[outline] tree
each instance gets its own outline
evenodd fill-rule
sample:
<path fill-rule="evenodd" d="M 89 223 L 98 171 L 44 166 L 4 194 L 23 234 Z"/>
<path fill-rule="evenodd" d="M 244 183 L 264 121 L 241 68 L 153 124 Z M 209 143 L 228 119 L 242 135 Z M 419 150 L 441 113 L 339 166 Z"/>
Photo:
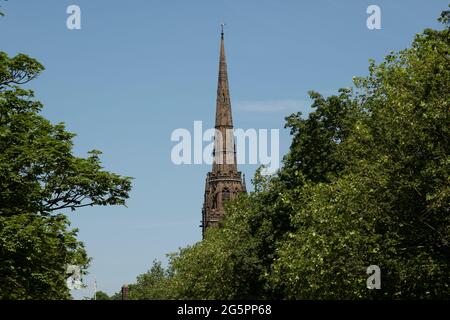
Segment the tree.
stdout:
<path fill-rule="evenodd" d="M 339 152 L 339 145 L 349 136 L 354 122 L 360 115 L 360 111 L 356 102 L 351 95 L 351 89 L 339 89 L 339 95 L 335 95 L 325 98 L 320 94 L 313 91 L 309 92 L 310 97 L 313 101 L 311 107 L 315 110 L 310 113 L 306 119 L 303 119 L 300 112 L 292 114 L 286 118 L 286 123 L 285 127 L 290 128 L 290 132 L 293 137 L 289 152 L 284 158 L 284 166 L 280 173 L 280 177 L 287 186 L 300 184 L 303 183 L 294 177 L 300 177 L 300 180 L 311 181 L 315 183 L 322 182 L 329 182 L 341 172 L 345 165 L 345 160 Z"/>
<path fill-rule="evenodd" d="M 96 294 L 96 300 L 111 300 L 111 299 L 105 292 L 101 291 L 97 291 Z"/>
<path fill-rule="evenodd" d="M 159 261 L 154 261 L 152 266 L 150 270 L 146 273 L 138 276 L 136 283 L 129 286 L 129 299 L 136 300 L 158 300 L 165 299 L 169 298 L 169 291 L 167 287 L 168 272 L 164 269 Z"/>
<path fill-rule="evenodd" d="M 0 275 L 0 299 L 66 299 L 70 297 L 66 285 L 66 264 L 78 265 L 85 268 L 89 261 L 82 243 L 76 240 L 77 229 L 69 230 L 69 221 L 63 214 L 50 217 L 45 217 L 34 214 L 25 213 L 7 217 L 0 215 Z"/>
<path fill-rule="evenodd" d="M 0 16 L 4 16 L 4 14 L 1 10 L 0 12 Z M 1 5 L 0 7 L 1 9 Z M 7 0 L 5 0 L 5 1 L 6 1 Z"/>
<path fill-rule="evenodd" d="M 77 230 L 68 230 L 69 222 L 61 211 L 65 209 L 75 210 L 82 207 L 97 205 L 124 205 L 131 187 L 131 178 L 104 171 L 99 158 L 100 151 L 92 150 L 88 158 L 75 157 L 72 152 L 74 134 L 67 132 L 62 123 L 54 125 L 39 114 L 43 105 L 34 99 L 34 92 L 20 87 L 36 78 L 45 68 L 38 62 L 22 53 L 12 58 L 0 51 L 0 240 L 0 262 L 2 273 L 0 291 L 0 298 L 9 299 L 58 299 L 70 297 L 65 283 L 66 277 L 65 271 L 68 264 L 78 264 L 84 273 L 89 261 L 82 244 L 76 240 Z"/>
<path fill-rule="evenodd" d="M 272 284 L 282 290 L 287 298 L 335 298 L 448 298 L 450 294 L 450 261 L 449 256 L 450 204 L 450 123 L 448 82 L 450 84 L 449 28 L 440 31 L 428 30 L 416 36 L 411 48 L 387 56 L 384 62 L 378 65 L 371 63 L 369 77 L 356 79 L 357 94 L 353 98 L 358 104 L 361 112 L 359 117 L 354 118 L 349 135 L 337 147 L 337 153 L 346 164 L 340 174 L 326 183 L 309 184 L 301 188 L 302 201 L 292 201 L 295 214 L 291 219 L 296 231 L 287 234 L 287 240 L 280 244 L 271 276 Z M 381 267 L 383 283 L 381 291 L 365 290 L 366 268 L 373 263 Z"/>

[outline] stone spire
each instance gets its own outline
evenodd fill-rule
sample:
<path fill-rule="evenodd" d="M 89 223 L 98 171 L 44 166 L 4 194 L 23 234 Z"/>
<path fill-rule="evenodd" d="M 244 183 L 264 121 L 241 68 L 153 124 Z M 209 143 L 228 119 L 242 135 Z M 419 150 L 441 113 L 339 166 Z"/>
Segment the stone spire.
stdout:
<path fill-rule="evenodd" d="M 206 229 L 211 226 L 218 226 L 219 222 L 223 217 L 225 213 L 224 206 L 225 202 L 236 197 L 239 192 L 246 192 L 241 173 L 237 170 L 236 155 L 236 151 L 233 132 L 233 126 L 230 95 L 229 90 L 226 58 L 225 53 L 223 25 L 222 26 L 220 48 L 219 69 L 216 108 L 216 113 L 215 124 L 216 132 L 214 144 L 214 159 L 212 167 L 212 171 L 207 174 L 205 185 L 204 203 L 202 211 L 202 225 L 201 223 L 203 237 Z"/>
<path fill-rule="evenodd" d="M 218 83 L 217 92 L 216 111 L 216 115 L 215 128 L 224 127 L 232 128 L 233 126 L 231 110 L 231 105 L 228 81 L 227 65 L 226 60 L 224 41 L 224 34 L 222 29 L 221 38 L 220 51 L 219 66 Z"/>
<path fill-rule="evenodd" d="M 231 106 L 231 101 L 228 82 L 228 77 L 224 41 L 223 23 L 222 26 L 219 64 L 218 85 L 217 90 L 215 127 L 218 131 L 215 138 L 214 153 L 214 159 L 213 172 L 228 172 L 230 171 L 237 172 L 235 148 L 234 137 L 232 133 L 233 126 Z M 220 133 L 220 137 L 216 136 Z"/>

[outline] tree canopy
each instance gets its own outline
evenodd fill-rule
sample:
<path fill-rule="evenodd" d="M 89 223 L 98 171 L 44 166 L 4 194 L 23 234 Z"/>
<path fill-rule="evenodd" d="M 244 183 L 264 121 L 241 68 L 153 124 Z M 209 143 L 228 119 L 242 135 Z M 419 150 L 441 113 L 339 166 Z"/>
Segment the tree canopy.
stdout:
<path fill-rule="evenodd" d="M 22 87 L 35 78 L 45 69 L 38 61 L 22 53 L 10 58 L 5 52 L 0 52 L 0 275 L 0 299 L 62 299 L 70 297 L 66 282 L 66 269 L 68 265 L 78 265 L 83 273 L 87 269 L 89 259 L 82 243 L 76 239 L 77 229 L 69 229 L 70 222 L 63 213 L 65 209 L 75 210 L 82 207 L 97 205 L 124 205 L 131 187 L 131 178 L 104 171 L 100 161 L 100 151 L 92 150 L 87 158 L 75 157 L 72 151 L 74 134 L 66 131 L 63 123 L 53 124 L 39 114 L 43 107 L 35 98 L 32 90 Z"/>

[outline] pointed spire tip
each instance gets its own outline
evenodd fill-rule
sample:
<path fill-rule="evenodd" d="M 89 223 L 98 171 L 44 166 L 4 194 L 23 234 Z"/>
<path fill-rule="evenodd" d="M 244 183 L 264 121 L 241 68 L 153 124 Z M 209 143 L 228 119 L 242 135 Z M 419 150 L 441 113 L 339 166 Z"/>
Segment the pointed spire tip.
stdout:
<path fill-rule="evenodd" d="M 221 39 L 225 38 L 224 37 L 224 27 L 226 24 L 225 23 L 221 23 Z"/>

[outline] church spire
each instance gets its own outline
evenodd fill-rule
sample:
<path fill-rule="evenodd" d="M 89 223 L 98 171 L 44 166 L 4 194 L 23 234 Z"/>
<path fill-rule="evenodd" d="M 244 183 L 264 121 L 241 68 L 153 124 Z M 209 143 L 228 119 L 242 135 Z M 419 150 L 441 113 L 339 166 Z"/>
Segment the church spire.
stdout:
<path fill-rule="evenodd" d="M 234 139 L 233 127 L 229 89 L 228 82 L 227 67 L 225 55 L 223 24 L 221 26 L 221 36 L 219 66 L 219 70 L 216 105 L 216 120 L 215 122 L 216 134 L 214 142 L 214 159 L 212 169 L 207 175 L 205 186 L 204 203 L 202 211 L 202 232 L 204 237 L 206 228 L 213 226 L 218 226 L 219 222 L 225 214 L 224 203 L 236 197 L 238 193 L 246 192 L 246 188 L 243 182 L 241 172 L 237 171 L 236 154 Z"/>
<path fill-rule="evenodd" d="M 218 82 L 216 104 L 216 114 L 215 127 L 217 131 L 214 147 L 214 155 L 213 172 L 237 172 L 236 157 L 236 153 L 234 141 L 233 126 L 231 106 L 231 100 L 229 91 L 227 67 L 224 42 L 224 34 L 223 30 L 224 24 L 221 24 L 221 31 L 220 53 L 219 62 L 219 67 Z M 217 136 L 220 132 L 220 137 Z"/>
<path fill-rule="evenodd" d="M 219 65 L 218 86 L 217 91 L 216 114 L 216 122 L 215 124 L 216 128 L 223 126 L 229 128 L 233 128 L 231 109 L 231 105 L 228 81 L 227 65 L 226 61 L 224 41 L 224 33 L 223 29 L 224 25 L 223 23 L 221 26 L 221 37 L 220 52 Z"/>

